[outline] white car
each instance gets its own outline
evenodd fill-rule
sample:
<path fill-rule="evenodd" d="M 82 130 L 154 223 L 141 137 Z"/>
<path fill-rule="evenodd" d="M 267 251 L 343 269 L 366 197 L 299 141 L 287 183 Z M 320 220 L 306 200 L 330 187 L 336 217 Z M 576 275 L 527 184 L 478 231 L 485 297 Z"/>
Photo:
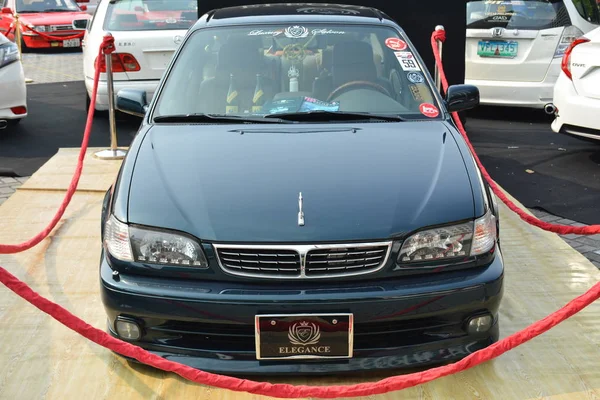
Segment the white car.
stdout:
<path fill-rule="evenodd" d="M 593 139 L 600 140 L 600 28 L 598 28 L 577 40 L 567 49 L 562 62 L 562 71 L 556 83 L 554 90 L 554 104 L 556 117 L 551 126 L 553 131 Z"/>
<path fill-rule="evenodd" d="M 467 6 L 466 65 L 465 83 L 477 86 L 480 92 L 481 104 L 542 109 L 547 103 L 552 102 L 554 85 L 561 71 L 561 60 L 567 47 L 578 37 L 600 26 L 600 13 L 595 0 L 468 0 Z"/>
<path fill-rule="evenodd" d="M 23 118 L 27 116 L 26 85 L 23 68 L 20 59 L 17 45 L 7 39 L 4 35 L 0 34 L 0 129 L 4 129 L 20 122 Z"/>
<path fill-rule="evenodd" d="M 112 62 L 115 98 L 119 90 L 130 88 L 145 90 L 149 102 L 168 64 L 187 31 L 198 20 L 197 0 L 121 0 L 116 2 L 110 1 L 100 1 L 94 15 L 90 21 L 79 20 L 74 23 L 87 28 L 83 41 L 83 66 L 87 96 L 88 108 L 92 92 L 95 69 L 95 61 L 104 36 L 109 32 L 114 37 L 116 50 L 112 55 Z M 95 110 L 104 111 L 109 108 L 106 74 L 101 73 Z"/>

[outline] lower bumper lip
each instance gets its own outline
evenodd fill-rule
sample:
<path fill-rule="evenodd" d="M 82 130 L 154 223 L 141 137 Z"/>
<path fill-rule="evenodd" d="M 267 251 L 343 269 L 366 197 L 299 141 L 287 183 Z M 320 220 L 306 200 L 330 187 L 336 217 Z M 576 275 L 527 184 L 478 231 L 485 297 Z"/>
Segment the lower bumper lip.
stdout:
<path fill-rule="evenodd" d="M 104 256 L 101 263 L 102 298 L 108 317 L 108 329 L 115 335 L 114 322 L 119 316 L 138 320 L 143 331 L 142 339 L 133 343 L 169 359 L 212 372 L 240 374 L 272 374 L 358 371 L 428 365 L 461 358 L 494 342 L 498 336 L 497 322 L 488 332 L 468 335 L 465 322 L 476 313 L 489 313 L 496 318 L 503 291 L 503 262 L 499 251 L 488 267 L 453 272 L 444 278 L 414 290 L 418 277 L 405 277 L 401 279 L 354 283 L 356 291 L 350 285 L 330 284 L 327 291 L 293 291 L 294 287 L 280 288 L 257 281 L 236 283 L 211 281 L 181 282 L 159 278 L 120 274 L 118 282 L 112 278 L 112 272 Z M 342 360 L 297 360 L 257 361 L 255 352 L 254 319 L 257 314 L 346 313 L 353 313 L 354 321 L 354 358 Z"/>

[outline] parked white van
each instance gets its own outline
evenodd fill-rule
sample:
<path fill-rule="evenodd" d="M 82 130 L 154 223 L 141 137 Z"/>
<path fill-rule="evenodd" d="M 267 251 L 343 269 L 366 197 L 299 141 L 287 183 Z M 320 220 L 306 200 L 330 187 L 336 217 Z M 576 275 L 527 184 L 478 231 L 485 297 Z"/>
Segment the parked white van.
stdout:
<path fill-rule="evenodd" d="M 553 91 L 554 85 L 561 71 L 561 59 L 566 49 L 575 39 L 600 26 L 600 12 L 595 0 L 468 0 L 467 6 L 466 65 L 465 83 L 477 86 L 480 92 L 481 104 L 519 107 L 542 108 L 553 100 Z"/>

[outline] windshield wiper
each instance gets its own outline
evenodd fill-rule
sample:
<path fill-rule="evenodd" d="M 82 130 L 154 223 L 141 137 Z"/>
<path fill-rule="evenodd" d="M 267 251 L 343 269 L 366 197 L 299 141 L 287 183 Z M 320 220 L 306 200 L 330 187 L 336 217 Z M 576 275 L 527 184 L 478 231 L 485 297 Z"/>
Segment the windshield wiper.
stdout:
<path fill-rule="evenodd" d="M 194 114 L 186 114 L 157 116 L 153 120 L 153 122 L 175 123 L 181 122 L 198 123 L 233 123 L 231 122 L 240 123 L 277 123 L 288 122 L 281 119 L 265 119 L 261 117 L 248 117 L 233 115 L 211 114 L 196 113 Z"/>
<path fill-rule="evenodd" d="M 74 10 L 60 9 L 46 9 L 41 12 L 71 12 Z"/>
<path fill-rule="evenodd" d="M 353 121 L 362 120 L 381 121 L 400 122 L 405 120 L 397 115 L 382 115 L 369 113 L 355 112 L 337 112 L 322 110 L 314 110 L 312 111 L 305 112 L 270 114 L 267 115 L 263 118 L 275 118 L 283 120 L 292 121 Z"/>

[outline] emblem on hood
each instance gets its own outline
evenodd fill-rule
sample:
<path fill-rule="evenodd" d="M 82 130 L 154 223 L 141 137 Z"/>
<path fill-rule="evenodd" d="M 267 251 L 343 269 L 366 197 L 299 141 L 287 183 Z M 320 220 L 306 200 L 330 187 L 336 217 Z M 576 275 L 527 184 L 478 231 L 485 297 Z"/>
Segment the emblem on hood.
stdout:
<path fill-rule="evenodd" d="M 183 38 L 181 35 L 175 35 L 173 39 L 174 43 L 178 45 L 179 44 L 182 42 Z"/>
<path fill-rule="evenodd" d="M 298 220 L 298 225 L 300 226 L 304 226 L 305 222 L 304 222 L 303 203 L 303 199 L 301 191 L 299 194 L 298 203 L 299 207 Z"/>

